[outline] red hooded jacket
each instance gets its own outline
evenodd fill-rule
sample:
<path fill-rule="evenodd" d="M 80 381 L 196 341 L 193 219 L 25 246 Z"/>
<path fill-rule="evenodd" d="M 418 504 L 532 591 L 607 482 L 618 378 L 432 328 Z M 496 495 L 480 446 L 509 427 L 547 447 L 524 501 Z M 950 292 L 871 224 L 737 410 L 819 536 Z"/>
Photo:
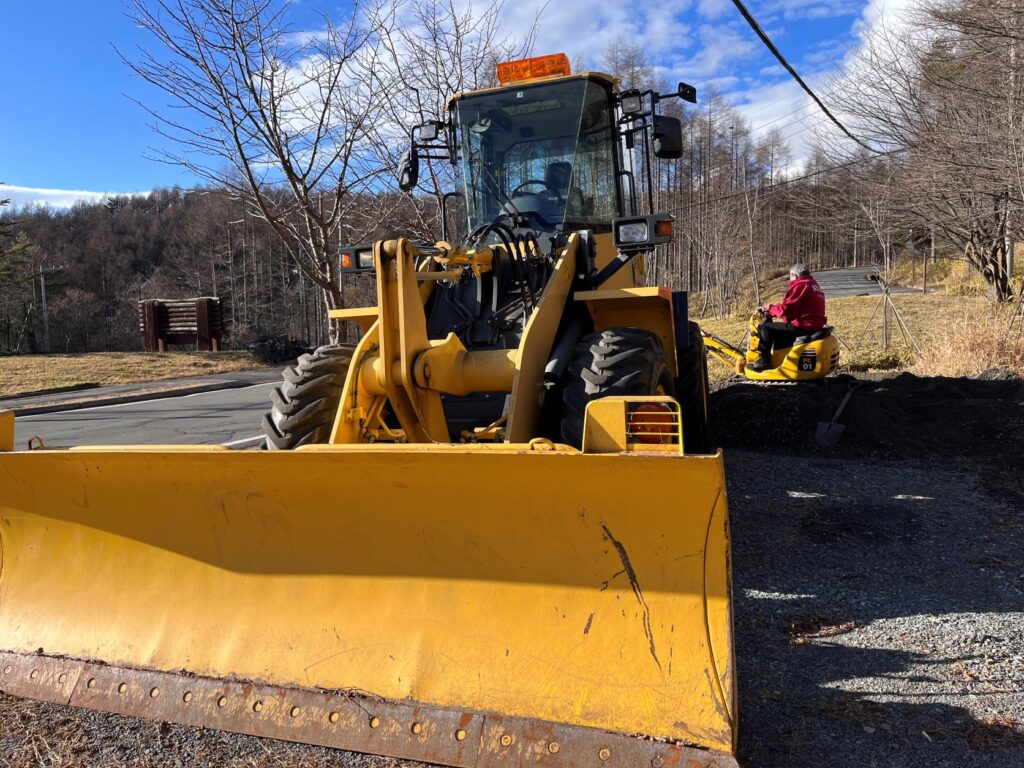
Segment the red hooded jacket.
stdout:
<path fill-rule="evenodd" d="M 784 318 L 798 328 L 811 332 L 819 330 L 827 324 L 824 293 L 812 276 L 808 275 L 791 281 L 782 302 L 769 306 L 769 315 L 774 318 Z"/>

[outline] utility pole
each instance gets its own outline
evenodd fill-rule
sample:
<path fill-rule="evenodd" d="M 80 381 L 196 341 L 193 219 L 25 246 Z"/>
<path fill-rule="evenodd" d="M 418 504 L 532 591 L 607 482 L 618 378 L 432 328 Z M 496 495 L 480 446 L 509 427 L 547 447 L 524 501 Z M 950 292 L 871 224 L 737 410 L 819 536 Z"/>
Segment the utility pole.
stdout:
<path fill-rule="evenodd" d="M 884 291 L 887 291 L 890 278 L 890 236 L 887 231 L 884 243 L 883 250 L 884 259 L 885 281 Z M 883 325 L 883 349 L 888 350 L 890 341 L 889 316 L 888 302 L 885 302 L 882 307 L 883 313 Z"/>
<path fill-rule="evenodd" d="M 930 257 L 924 259 L 924 265 L 923 286 L 922 293 L 927 294 L 928 265 L 930 260 L 934 265 L 936 248 L 935 241 L 935 235 L 934 224 L 930 228 Z"/>
<path fill-rule="evenodd" d="M 1009 66 L 1009 81 L 1008 130 L 1010 141 L 1006 144 L 1012 147 L 1016 143 L 1014 134 L 1016 121 L 1015 116 L 1018 102 L 1017 93 L 1016 58 L 1016 47 L 1018 3 L 1014 0 L 1011 10 L 1013 30 L 1010 35 L 1008 50 Z M 1011 222 L 1012 214 L 1011 197 L 1008 185 L 1006 197 L 1006 217 L 1004 237 L 1004 256 L 1006 279 L 1012 295 L 1012 279 L 1014 267 L 1014 255 L 1015 245 Z"/>
<path fill-rule="evenodd" d="M 46 290 L 46 272 L 41 270 L 39 275 L 40 279 L 41 301 L 43 328 L 43 352 L 50 353 L 50 340 L 48 316 L 48 310 Z"/>
<path fill-rule="evenodd" d="M 734 125 L 730 126 L 731 148 L 731 172 L 730 189 L 735 189 L 736 185 L 737 170 L 736 167 L 736 150 L 735 127 Z"/>
<path fill-rule="evenodd" d="M 57 267 L 45 268 L 41 267 L 34 277 L 38 277 L 40 282 L 40 291 L 43 333 L 42 346 L 42 352 L 46 353 L 50 353 L 50 335 L 47 292 L 46 278 L 48 274 L 52 274 L 61 271 L 64 267 Z"/>

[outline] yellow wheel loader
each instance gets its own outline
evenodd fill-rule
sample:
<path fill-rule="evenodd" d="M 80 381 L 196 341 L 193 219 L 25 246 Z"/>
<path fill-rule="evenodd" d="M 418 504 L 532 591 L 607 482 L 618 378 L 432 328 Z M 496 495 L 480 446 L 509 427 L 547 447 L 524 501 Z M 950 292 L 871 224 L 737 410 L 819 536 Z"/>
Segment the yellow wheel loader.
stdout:
<path fill-rule="evenodd" d="M 761 371 L 754 370 L 751 366 L 760 357 L 758 327 L 765 319 L 760 313 L 753 313 L 748 322 L 748 349 L 744 351 L 724 340 L 707 332 L 702 332 L 704 345 L 709 355 L 735 370 L 737 374 L 754 381 L 781 382 L 820 381 L 838 367 L 840 348 L 831 326 L 797 337 L 791 346 L 771 350 L 772 366 Z"/>
<path fill-rule="evenodd" d="M 700 330 L 687 321 L 685 295 L 643 286 L 642 255 L 672 237 L 670 216 L 638 214 L 630 147 L 641 141 L 645 163 L 681 154 L 679 122 L 656 113 L 660 101 L 694 93 L 621 93 L 607 74 L 570 74 L 564 55 L 502 64 L 499 88 L 454 96 L 446 120 L 418 126 L 401 169 L 401 187 L 415 185 L 421 155 L 462 163 L 464 234 L 425 245 L 400 236 L 340 252 L 340 268 L 376 281 L 376 305 L 331 312 L 363 328 L 357 345 L 322 348 L 287 370 L 264 423 L 268 451 L 235 451 L 208 446 L 86 447 L 62 451 L 15 451 L 10 413 L 0 419 L 0 691 L 20 697 L 453 766 L 736 766 L 737 711 L 730 571 L 730 533 L 721 452 L 711 451 L 707 431 L 706 374 Z"/>

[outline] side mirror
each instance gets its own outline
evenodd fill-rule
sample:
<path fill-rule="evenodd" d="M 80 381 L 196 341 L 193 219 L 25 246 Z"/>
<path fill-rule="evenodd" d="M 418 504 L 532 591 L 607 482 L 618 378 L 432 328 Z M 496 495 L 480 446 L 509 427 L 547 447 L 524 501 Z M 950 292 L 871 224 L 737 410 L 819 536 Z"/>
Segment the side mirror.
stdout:
<path fill-rule="evenodd" d="M 653 119 L 653 127 L 652 134 L 654 155 L 659 158 L 666 159 L 679 159 L 683 153 L 681 124 L 678 119 L 662 115 L 655 115 Z"/>
<path fill-rule="evenodd" d="M 401 191 L 408 192 L 417 186 L 418 181 L 419 169 L 419 160 L 418 153 L 415 147 L 410 147 L 408 151 L 403 154 L 399 162 L 398 171 L 398 184 Z"/>
<path fill-rule="evenodd" d="M 697 103 L 697 92 L 695 87 L 682 82 L 679 82 L 677 92 L 678 97 L 687 102 L 695 104 Z"/>

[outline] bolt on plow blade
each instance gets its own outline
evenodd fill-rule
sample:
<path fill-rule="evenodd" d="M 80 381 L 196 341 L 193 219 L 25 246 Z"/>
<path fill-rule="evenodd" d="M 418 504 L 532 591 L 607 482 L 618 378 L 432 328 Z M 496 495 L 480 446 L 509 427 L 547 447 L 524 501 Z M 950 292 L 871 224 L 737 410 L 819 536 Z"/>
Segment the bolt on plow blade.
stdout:
<path fill-rule="evenodd" d="M 289 452 L 231 452 L 208 449 L 104 449 L 0 454 L 0 690 L 11 694 L 106 711 L 457 766 L 734 766 L 736 718 L 727 513 L 721 456 L 595 455 L 512 446 L 321 446 Z"/>

